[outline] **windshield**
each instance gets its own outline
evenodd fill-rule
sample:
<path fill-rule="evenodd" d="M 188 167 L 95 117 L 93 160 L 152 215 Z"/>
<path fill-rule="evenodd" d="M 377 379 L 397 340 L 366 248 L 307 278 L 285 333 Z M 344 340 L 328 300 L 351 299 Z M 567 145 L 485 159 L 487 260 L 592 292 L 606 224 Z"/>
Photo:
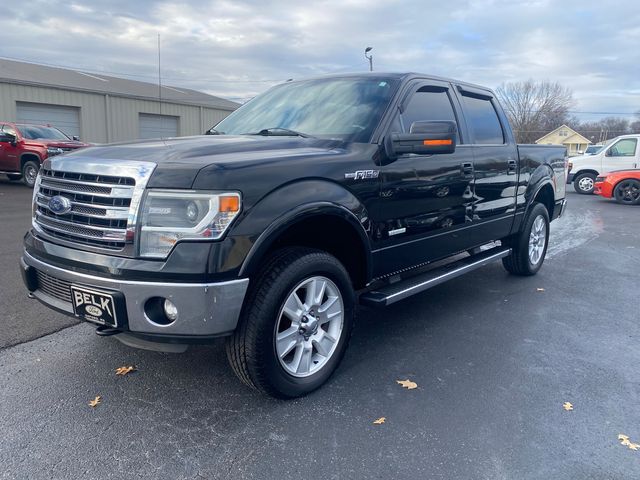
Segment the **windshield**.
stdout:
<path fill-rule="evenodd" d="M 355 142 L 368 142 L 395 91 L 398 81 L 387 77 L 370 77 L 366 78 L 333 78 L 281 84 L 256 97 L 241 107 L 215 126 L 215 130 L 220 134 L 285 134 L 282 129 L 290 130 L 292 135 L 296 132 L 314 137 L 333 138 Z"/>
<path fill-rule="evenodd" d="M 58 129 L 51 127 L 31 125 L 19 125 L 17 127 L 24 138 L 32 140 L 39 139 L 62 140 L 68 141 L 71 139 Z"/>

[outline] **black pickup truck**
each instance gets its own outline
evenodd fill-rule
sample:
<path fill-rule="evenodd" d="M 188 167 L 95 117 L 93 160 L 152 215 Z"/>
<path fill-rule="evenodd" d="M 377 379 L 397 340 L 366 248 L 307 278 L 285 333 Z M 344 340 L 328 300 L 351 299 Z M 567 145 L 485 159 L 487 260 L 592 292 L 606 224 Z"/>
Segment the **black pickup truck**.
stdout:
<path fill-rule="evenodd" d="M 560 216 L 565 206 L 566 161 L 564 147 L 516 145 L 505 115 L 491 90 L 457 81 L 418 74 L 382 74 L 370 73 L 284 82 L 250 101 L 202 136 L 93 147 L 45 160 L 34 189 L 32 229 L 25 236 L 21 268 L 29 294 L 49 306 L 97 325 L 97 333 L 140 348 L 181 352 L 189 345 L 227 336 L 227 359 L 245 384 L 276 397 L 298 397 L 322 385 L 338 366 L 351 336 L 357 304 L 380 308 L 499 259 L 513 275 L 533 275 L 541 268 L 548 244 L 550 221 Z"/>

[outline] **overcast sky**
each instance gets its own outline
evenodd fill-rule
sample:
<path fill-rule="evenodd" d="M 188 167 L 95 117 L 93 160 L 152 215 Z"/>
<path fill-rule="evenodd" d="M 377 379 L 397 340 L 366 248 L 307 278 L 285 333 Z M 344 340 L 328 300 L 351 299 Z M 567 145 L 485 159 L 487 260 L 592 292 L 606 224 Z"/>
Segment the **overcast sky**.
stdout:
<path fill-rule="evenodd" d="M 586 0 L 545 1 L 493 0 L 454 1 L 411 0 L 249 1 L 194 1 L 174 2 L 139 0 L 80 1 L 33 0 L 4 2 L 0 19 L 0 57 L 64 66 L 152 82 L 157 81 L 157 33 L 161 35 L 162 69 L 163 83 L 201 90 L 241 102 L 283 80 L 328 73 L 363 71 L 369 68 L 363 53 L 365 46 L 373 47 L 374 71 L 415 71 L 457 78 L 495 88 L 502 82 L 528 79 L 557 81 L 574 89 L 575 112 L 604 112 L 629 117 L 640 108 L 640 2 L 633 0 L 590 1 Z M 580 114 L 583 120 L 594 120 L 604 115 Z"/>

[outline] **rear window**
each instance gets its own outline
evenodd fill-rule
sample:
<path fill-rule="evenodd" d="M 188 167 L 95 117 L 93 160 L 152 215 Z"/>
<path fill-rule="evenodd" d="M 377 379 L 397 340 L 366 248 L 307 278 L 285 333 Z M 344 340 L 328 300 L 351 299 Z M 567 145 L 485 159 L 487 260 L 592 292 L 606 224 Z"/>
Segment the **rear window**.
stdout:
<path fill-rule="evenodd" d="M 504 133 L 495 108 L 491 99 L 487 97 L 483 97 L 463 92 L 463 101 L 465 108 L 465 115 L 475 144 L 504 144 L 505 140 Z"/>

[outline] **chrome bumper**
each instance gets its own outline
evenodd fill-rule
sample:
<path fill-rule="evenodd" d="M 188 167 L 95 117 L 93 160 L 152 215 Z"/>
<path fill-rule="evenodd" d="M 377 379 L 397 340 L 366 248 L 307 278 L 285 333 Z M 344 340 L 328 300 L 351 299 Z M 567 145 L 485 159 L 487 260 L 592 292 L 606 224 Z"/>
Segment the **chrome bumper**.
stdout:
<path fill-rule="evenodd" d="M 31 291 L 27 273 L 30 269 L 34 269 L 61 281 L 62 286 L 69 284 L 119 292 L 124 296 L 127 320 L 126 329 L 132 333 L 173 337 L 196 337 L 216 336 L 232 332 L 236 327 L 248 285 L 250 279 L 242 279 L 225 282 L 208 284 L 196 283 L 170 283 L 131 281 L 126 281 L 84 274 L 49 265 L 24 252 L 20 262 L 27 286 Z M 145 303 L 152 297 L 160 297 L 169 298 L 178 308 L 179 315 L 176 321 L 168 325 L 162 325 L 152 322 L 147 316 L 144 310 Z M 31 292 L 39 301 L 53 308 L 74 316 L 73 305 L 63 299 L 64 295 L 57 297 L 40 289 L 36 286 Z"/>

